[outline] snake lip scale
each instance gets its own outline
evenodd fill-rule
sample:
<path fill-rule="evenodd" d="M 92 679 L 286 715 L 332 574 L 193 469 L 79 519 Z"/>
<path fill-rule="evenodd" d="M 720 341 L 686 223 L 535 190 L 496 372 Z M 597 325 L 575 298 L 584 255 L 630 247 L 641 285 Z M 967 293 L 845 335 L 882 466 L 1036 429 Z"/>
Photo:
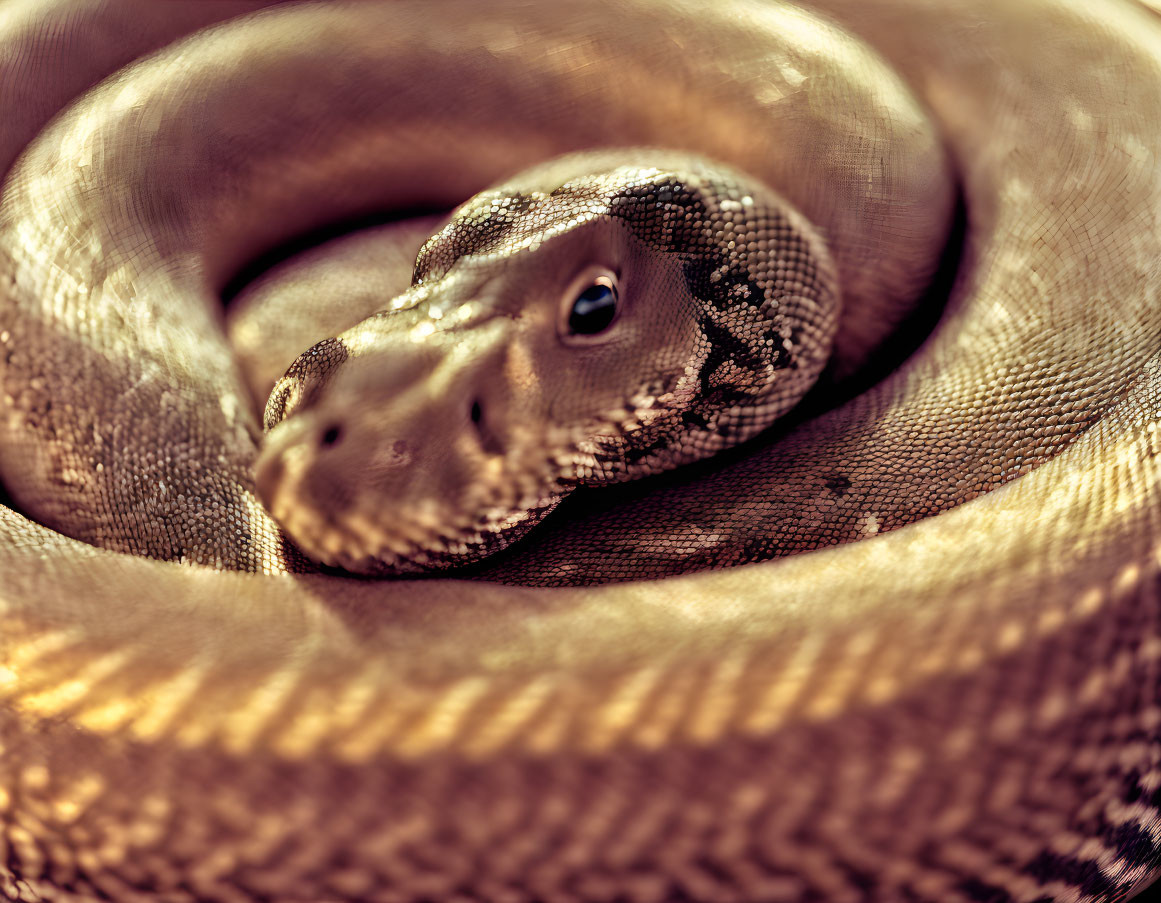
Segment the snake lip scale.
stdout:
<path fill-rule="evenodd" d="M 1161 860 L 1161 304 L 1161 21 L 1152 5 L 1124 0 L 725 0 L 575 0 L 566 6 L 519 0 L 196 0 L 0 0 L 0 478 L 12 504 L 0 508 L 0 898 L 22 901 L 932 901 L 1118 901 L 1146 887 Z M 763 393 L 802 377 L 777 407 L 788 408 L 820 372 L 844 397 L 702 464 L 585 508 L 567 493 L 690 462 L 766 427 Z M 293 255 L 243 286 L 256 261 L 321 230 L 420 209 L 452 213 L 361 230 Z M 908 317 L 932 320 L 932 331 L 881 380 L 865 367 Z M 925 310 L 960 196 L 963 246 L 939 312 Z M 410 491 L 411 521 L 382 499 Z"/>

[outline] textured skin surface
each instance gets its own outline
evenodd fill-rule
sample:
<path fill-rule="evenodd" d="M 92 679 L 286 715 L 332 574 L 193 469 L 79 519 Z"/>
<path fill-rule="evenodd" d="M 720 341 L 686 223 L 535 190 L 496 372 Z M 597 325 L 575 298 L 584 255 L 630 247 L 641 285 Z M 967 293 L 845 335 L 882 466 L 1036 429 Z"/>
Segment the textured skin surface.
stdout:
<path fill-rule="evenodd" d="M 799 402 L 826 367 L 840 363 L 832 353 L 841 317 L 836 266 L 811 224 L 759 181 L 689 155 L 625 148 L 608 157 L 592 151 L 555 160 L 470 199 L 418 253 L 411 287 L 367 320 L 304 351 L 274 388 L 264 414 L 268 435 L 256 468 L 259 497 L 300 549 L 327 564 L 360 573 L 412 573 L 479 560 L 524 535 L 570 493 L 672 470 L 753 438 Z M 577 296 L 595 285 L 609 292 L 614 312 L 603 329 L 578 333 L 568 325 Z"/>
<path fill-rule="evenodd" d="M 0 887 L 15 899 L 1117 900 L 1156 867 L 1161 794 L 1158 467 L 1158 244 L 1161 34 L 1152 15 L 1130 4 L 829 2 L 818 4 L 876 47 L 927 107 L 964 190 L 968 238 L 947 309 L 931 338 L 886 380 L 725 467 L 562 525 L 505 556 L 495 577 L 549 583 L 651 576 L 815 549 L 783 560 L 631 583 L 555 589 L 443 580 L 382 583 L 286 573 L 283 546 L 247 494 L 257 423 L 213 316 L 213 293 L 250 254 L 305 229 L 379 205 L 454 204 L 490 181 L 558 151 L 610 141 L 696 149 L 770 178 L 796 168 L 800 210 L 849 210 L 852 193 L 810 168 L 825 160 L 852 187 L 867 173 L 808 149 L 837 146 L 803 131 L 803 108 L 855 136 L 868 108 L 786 51 L 761 52 L 777 34 L 808 46 L 811 29 L 774 4 L 732 5 L 724 21 L 682 4 L 579 4 L 565 21 L 538 7 L 496 3 L 474 27 L 454 2 L 441 23 L 404 4 L 283 8 L 162 57 L 96 93 L 34 143 L 6 185 L 0 210 L 5 484 L 23 506 L 106 549 L 72 540 L 7 509 L 1 512 Z M 142 30 L 146 6 L 94 7 L 132 59 L 165 40 Z M 37 76 L 20 11 L 2 23 L 14 84 Z M 501 73 L 491 96 L 446 91 L 483 66 Z M 431 140 L 429 113 L 472 144 L 469 161 L 450 159 L 456 140 Z M 828 233 L 867 236 L 866 260 L 898 237 L 873 225 Z M 64 8 L 38 6 L 32 36 L 66 29 Z M 159 458 L 126 484 L 119 465 L 153 443 Z M 388 59 L 399 75 L 389 111 L 373 86 Z M 8 161 L 31 140 L 44 118 L 3 136 Z M 411 29 L 343 25 L 347 15 L 397 16 Z M 70 96 L 103 74 L 74 54 Z M 188 80 L 200 90 L 151 96 L 146 89 Z M 853 38 L 827 37 L 859 72 Z M 499 109 L 520 109 L 520 127 L 494 128 Z M 99 321 L 76 316 L 94 297 L 108 302 Z M 299 16 L 309 16 L 317 46 L 302 47 Z M 201 560 L 214 568 L 124 555 Z M 271 136 L 298 135 L 293 154 Z"/>

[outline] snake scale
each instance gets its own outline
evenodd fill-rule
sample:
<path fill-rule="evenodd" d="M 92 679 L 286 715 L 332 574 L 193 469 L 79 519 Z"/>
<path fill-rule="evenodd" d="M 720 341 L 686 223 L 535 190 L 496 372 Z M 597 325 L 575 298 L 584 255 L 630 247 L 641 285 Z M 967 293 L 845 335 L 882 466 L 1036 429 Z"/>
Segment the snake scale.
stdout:
<path fill-rule="evenodd" d="M 9 172 L 0 199 L 0 470 L 13 504 L 0 510 L 0 890 L 11 900 L 563 900 L 1098 901 L 1122 899 L 1151 879 L 1161 853 L 1161 660 L 1160 210 L 1161 22 L 1129 1 L 819 0 L 797 8 L 768 1 L 580 0 L 565 7 L 515 0 L 285 3 L 10 0 L 0 5 L 0 169 Z M 221 329 L 217 297 L 248 261 L 299 234 L 384 210 L 443 209 L 550 156 L 612 145 L 704 154 L 769 181 L 830 241 L 848 319 L 870 311 L 885 284 L 932 280 L 961 194 L 963 243 L 932 333 L 883 379 L 726 456 L 723 463 L 566 511 L 473 573 L 475 579 L 367 580 L 305 569 L 253 497 L 250 472 L 260 438 L 257 413 Z M 322 247 L 318 271 L 290 269 L 286 288 L 327 285 L 344 258 Z"/>

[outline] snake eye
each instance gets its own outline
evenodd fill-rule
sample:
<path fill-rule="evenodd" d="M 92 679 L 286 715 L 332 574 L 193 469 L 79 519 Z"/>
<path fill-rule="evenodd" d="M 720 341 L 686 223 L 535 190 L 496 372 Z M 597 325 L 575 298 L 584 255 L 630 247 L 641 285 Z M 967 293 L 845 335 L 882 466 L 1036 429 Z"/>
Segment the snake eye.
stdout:
<path fill-rule="evenodd" d="M 616 285 L 610 277 L 599 276 L 574 299 L 568 317 L 568 331 L 574 335 L 591 335 L 599 333 L 608 328 L 616 317 L 618 297 Z"/>

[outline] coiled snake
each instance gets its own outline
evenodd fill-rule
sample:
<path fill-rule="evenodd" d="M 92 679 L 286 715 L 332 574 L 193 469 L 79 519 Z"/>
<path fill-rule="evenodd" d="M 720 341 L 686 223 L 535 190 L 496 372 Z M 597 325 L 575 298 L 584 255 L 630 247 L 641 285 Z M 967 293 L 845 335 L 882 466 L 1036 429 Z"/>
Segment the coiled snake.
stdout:
<path fill-rule="evenodd" d="M 0 470 L 16 507 L 0 509 L 0 891 L 17 900 L 1113 900 L 1150 877 L 1159 855 L 1159 442 L 1161 34 L 1152 12 L 1127 2 L 820 0 L 809 14 L 777 3 L 579 0 L 564 8 L 526 2 L 170 3 L 95 2 L 0 4 L 4 188 L 0 213 Z M 255 255 L 314 228 L 381 210 L 447 206 L 556 153 L 613 145 L 694 151 L 749 172 L 795 204 L 828 242 L 845 307 L 840 347 L 862 349 L 849 319 L 933 276 L 952 216 L 952 175 L 963 193 L 964 239 L 946 304 L 930 336 L 880 383 L 709 468 L 563 514 L 466 579 L 375 581 L 304 571 L 250 492 L 258 420 L 221 332 L 215 295 Z"/>

